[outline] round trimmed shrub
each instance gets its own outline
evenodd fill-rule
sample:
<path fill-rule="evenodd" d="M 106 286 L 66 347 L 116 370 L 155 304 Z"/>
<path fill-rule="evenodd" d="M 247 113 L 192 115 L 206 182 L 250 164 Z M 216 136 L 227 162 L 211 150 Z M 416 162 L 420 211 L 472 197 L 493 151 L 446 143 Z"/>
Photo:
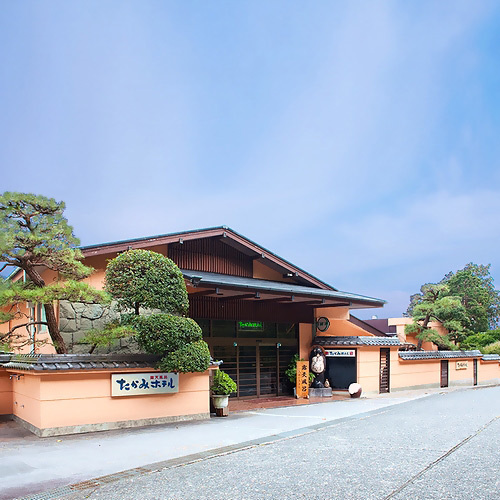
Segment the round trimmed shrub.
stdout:
<path fill-rule="evenodd" d="M 157 309 L 165 313 L 182 314 L 187 313 L 189 305 L 187 292 L 183 276 L 176 264 L 171 260 L 159 253 L 140 249 L 134 249 L 120 254 L 108 263 L 105 275 L 105 290 L 111 294 L 117 301 L 121 310 L 132 309 L 138 316 L 140 308 L 151 309 Z"/>
<path fill-rule="evenodd" d="M 190 372 L 202 372 L 208 369 L 210 362 L 210 354 L 208 346 L 203 340 L 200 340 L 186 345 L 168 354 L 162 359 L 158 365 L 158 368 L 163 371 L 172 372 L 179 372 L 183 373 Z"/>
<path fill-rule="evenodd" d="M 155 314 L 150 316 L 139 316 L 131 317 L 130 320 L 138 333 L 137 340 L 139 346 L 147 352 L 157 354 L 163 354 L 175 351 L 190 343 L 202 340 L 202 331 L 200 327 L 193 319 L 184 317 L 174 316 L 170 314 Z"/>

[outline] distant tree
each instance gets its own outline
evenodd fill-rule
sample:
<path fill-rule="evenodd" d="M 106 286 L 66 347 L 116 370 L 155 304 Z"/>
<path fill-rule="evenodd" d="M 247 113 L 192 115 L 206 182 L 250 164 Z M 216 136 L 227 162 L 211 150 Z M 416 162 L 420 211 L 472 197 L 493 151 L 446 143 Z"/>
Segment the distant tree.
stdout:
<path fill-rule="evenodd" d="M 23 271 L 25 279 L 16 281 L 4 280 L 0 289 L 0 306 L 3 306 L 3 313 L 0 317 L 0 322 L 5 322 L 19 314 L 15 307 L 16 303 L 29 301 L 38 304 L 43 304 L 46 320 L 31 321 L 28 317 L 24 323 L 18 324 L 0 338 L 0 342 L 7 342 L 16 337 L 19 328 L 47 324 L 49 334 L 57 353 L 67 353 L 67 348 L 60 333 L 54 307 L 54 301 L 62 299 L 85 302 L 105 302 L 108 294 L 94 289 L 80 280 L 90 275 L 93 269 L 84 265 L 80 260 L 84 257 L 76 247 L 80 242 L 73 234 L 73 230 L 63 215 L 65 204 L 40 195 L 11 192 L 5 192 L 0 197 L 0 262 L 4 263 L 0 271 L 7 266 L 13 266 Z M 42 276 L 45 269 L 54 270 L 57 274 L 55 281 L 47 284 Z"/>
<path fill-rule="evenodd" d="M 449 272 L 441 282 L 448 286 L 450 295 L 461 297 L 461 302 L 465 309 L 469 323 L 468 330 L 475 333 L 484 332 L 499 325 L 500 307 L 500 291 L 496 290 L 493 283 L 493 279 L 490 273 L 490 265 L 478 265 L 471 262 L 467 264 L 464 268 L 455 272 Z"/>
<path fill-rule="evenodd" d="M 424 341 L 430 341 L 437 345 L 439 349 L 445 350 L 456 349 L 454 342 L 459 342 L 464 336 L 465 326 L 467 319 L 460 297 L 450 296 L 448 286 L 444 284 L 426 284 L 421 287 L 420 293 L 412 295 L 410 305 L 407 311 L 406 315 L 412 317 L 413 322 L 405 327 L 406 334 L 417 334 L 418 343 L 416 347 L 421 348 Z M 432 321 L 439 321 L 448 331 L 448 335 L 442 335 L 437 331 L 429 326 Z"/>

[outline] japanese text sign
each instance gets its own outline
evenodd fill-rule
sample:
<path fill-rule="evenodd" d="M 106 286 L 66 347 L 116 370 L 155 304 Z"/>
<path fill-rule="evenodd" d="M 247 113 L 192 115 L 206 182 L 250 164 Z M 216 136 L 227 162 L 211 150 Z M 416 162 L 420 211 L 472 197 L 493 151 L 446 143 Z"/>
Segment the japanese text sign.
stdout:
<path fill-rule="evenodd" d="M 308 398 L 309 380 L 309 361 L 297 361 L 296 382 L 296 394 L 298 398 Z"/>
<path fill-rule="evenodd" d="M 132 396 L 158 394 L 178 393 L 179 377 L 178 373 L 165 373 L 151 372 L 149 373 L 136 373 L 112 374 L 111 379 L 111 396 Z"/>
<path fill-rule="evenodd" d="M 355 357 L 356 355 L 356 351 L 352 349 L 348 350 L 325 350 L 325 355 L 328 357 Z"/>

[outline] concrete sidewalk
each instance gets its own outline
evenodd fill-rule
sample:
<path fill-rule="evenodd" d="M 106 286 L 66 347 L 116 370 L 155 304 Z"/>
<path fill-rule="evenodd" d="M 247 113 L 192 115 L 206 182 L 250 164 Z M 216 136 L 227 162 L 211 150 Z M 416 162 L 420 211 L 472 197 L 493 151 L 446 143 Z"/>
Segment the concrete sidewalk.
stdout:
<path fill-rule="evenodd" d="M 282 438 L 312 431 L 319 426 L 332 425 L 347 418 L 356 417 L 362 418 L 367 413 L 381 411 L 385 408 L 456 388 L 446 388 L 385 394 L 372 397 L 299 406 L 259 410 L 234 413 L 225 418 L 212 418 L 208 421 L 179 423 L 152 427 L 128 429 L 49 438 L 39 438 L 21 428 L 14 422 L 0 422 L 0 499 L 14 498 L 73 484 L 99 477 L 146 466 L 156 465 L 160 469 L 168 460 L 181 463 Z M 57 498 L 48 496 L 42 498 Z"/>

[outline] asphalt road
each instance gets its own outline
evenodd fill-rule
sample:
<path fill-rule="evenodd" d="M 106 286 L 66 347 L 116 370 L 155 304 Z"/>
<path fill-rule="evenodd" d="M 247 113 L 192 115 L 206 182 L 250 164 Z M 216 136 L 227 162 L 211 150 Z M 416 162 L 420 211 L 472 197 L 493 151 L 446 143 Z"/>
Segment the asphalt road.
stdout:
<path fill-rule="evenodd" d="M 500 387 L 462 390 L 435 395 L 382 409 L 375 413 L 317 425 L 267 443 L 207 458 L 202 457 L 190 463 L 181 463 L 156 471 L 139 474 L 101 486 L 81 491 L 64 498 L 81 499 L 210 499 L 221 497 L 231 499 L 289 499 L 296 498 L 319 499 L 474 499 L 500 499 Z"/>

